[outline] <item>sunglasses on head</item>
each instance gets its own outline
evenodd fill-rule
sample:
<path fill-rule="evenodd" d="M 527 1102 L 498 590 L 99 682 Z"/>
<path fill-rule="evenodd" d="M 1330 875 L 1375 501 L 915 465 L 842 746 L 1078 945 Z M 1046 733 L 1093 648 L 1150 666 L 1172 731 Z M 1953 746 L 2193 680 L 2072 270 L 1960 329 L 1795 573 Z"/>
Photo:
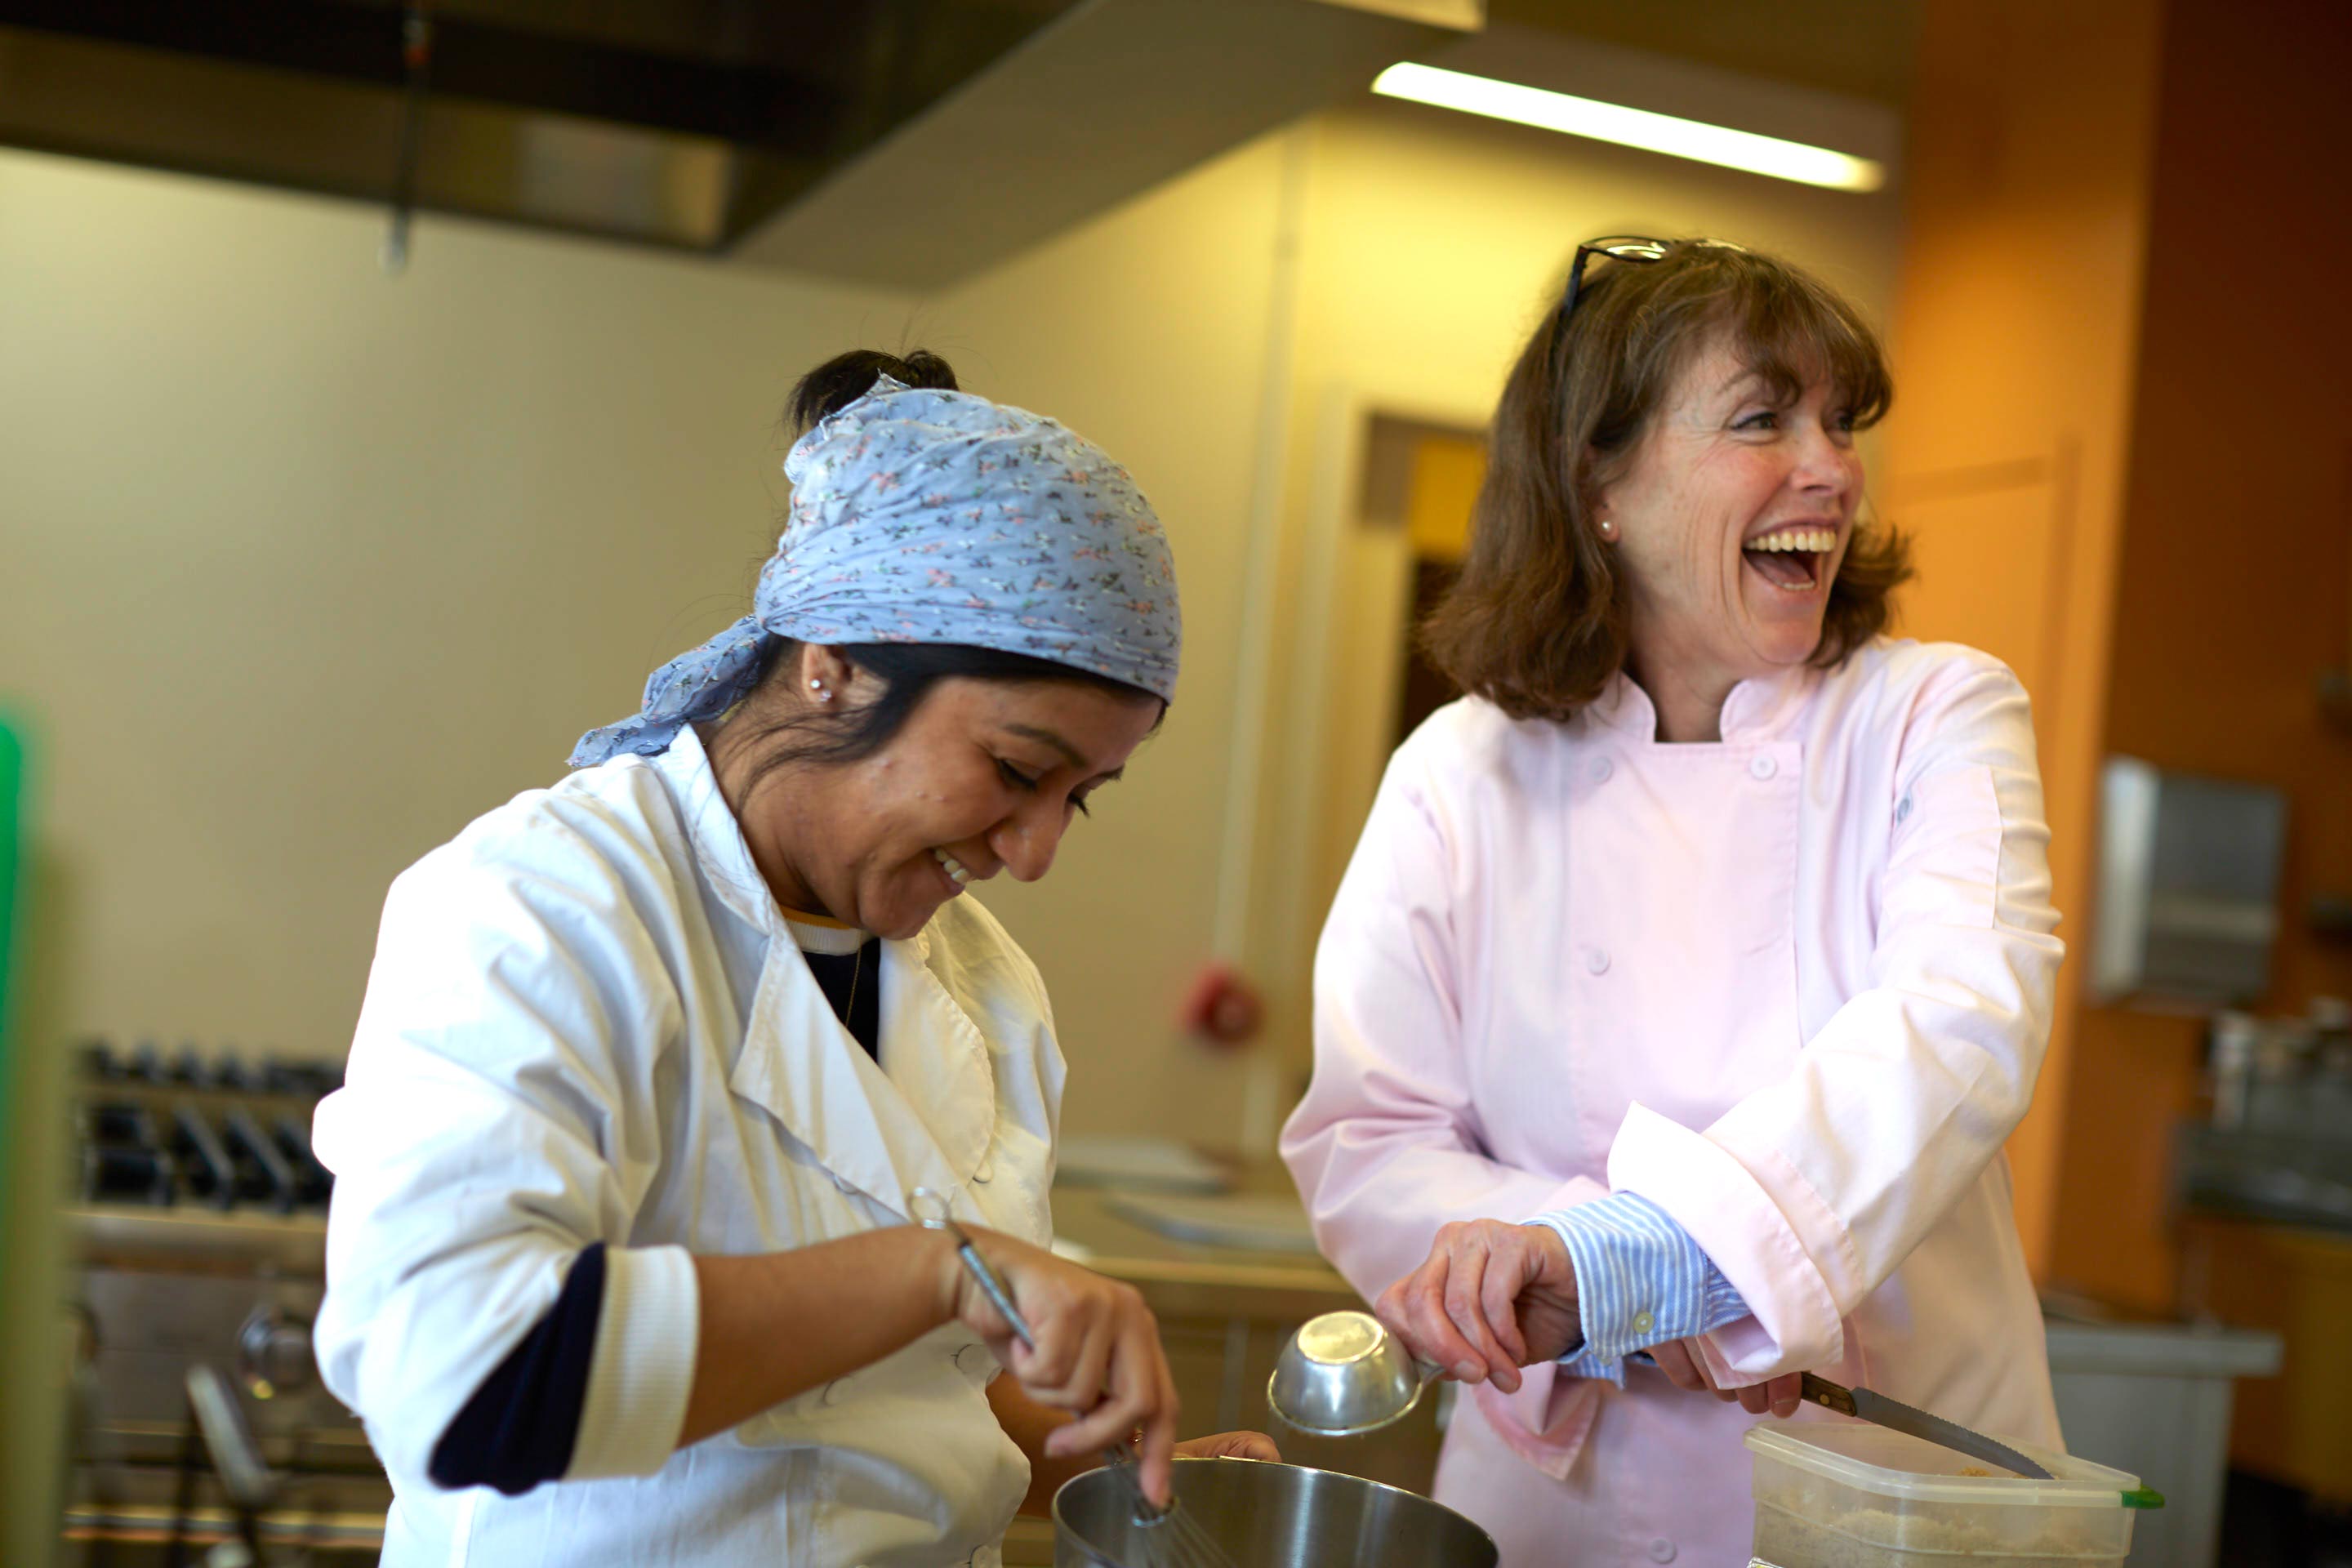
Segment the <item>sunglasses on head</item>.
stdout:
<path fill-rule="evenodd" d="M 1730 242 L 1712 239 L 1664 240 L 1644 237 L 1619 236 L 1591 239 L 1577 246 L 1563 294 L 1553 319 L 1551 348 L 1556 358 L 1569 318 L 1578 300 L 1589 262 L 1597 259 L 1640 264 L 1662 261 L 1677 245 L 1741 250 L 1745 248 Z"/>

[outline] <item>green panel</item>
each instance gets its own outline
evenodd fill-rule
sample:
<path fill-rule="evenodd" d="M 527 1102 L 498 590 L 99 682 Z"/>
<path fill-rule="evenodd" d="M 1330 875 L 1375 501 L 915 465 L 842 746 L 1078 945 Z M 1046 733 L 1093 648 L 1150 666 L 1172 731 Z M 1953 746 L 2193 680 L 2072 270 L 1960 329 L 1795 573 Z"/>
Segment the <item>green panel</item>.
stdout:
<path fill-rule="evenodd" d="M 14 1568 L 35 1568 L 57 1563 L 66 1381 L 59 1373 L 62 1231 L 58 1222 L 63 1142 L 59 1061 L 34 1054 L 26 1032 L 32 1009 L 30 890 L 35 865 L 27 801 L 32 791 L 25 729 L 0 712 L 0 1561 Z"/>
<path fill-rule="evenodd" d="M 21 874 L 26 859 L 24 847 L 25 752 L 17 730 L 0 717 L 0 1150 L 10 1148 L 10 1112 L 16 1064 L 11 1046 L 10 1018 L 17 986 L 13 984 L 16 936 L 19 916 Z M 8 1197 L 9 1162 L 0 1159 L 0 1246 L 5 1246 Z"/>

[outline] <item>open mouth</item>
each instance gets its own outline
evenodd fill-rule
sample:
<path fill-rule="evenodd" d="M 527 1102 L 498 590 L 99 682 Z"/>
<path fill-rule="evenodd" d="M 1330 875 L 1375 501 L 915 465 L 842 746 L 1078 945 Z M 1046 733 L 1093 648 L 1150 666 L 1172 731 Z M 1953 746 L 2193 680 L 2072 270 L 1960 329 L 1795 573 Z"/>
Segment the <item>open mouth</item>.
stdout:
<path fill-rule="evenodd" d="M 961 892 L 973 879 L 972 873 L 957 858 L 943 849 L 934 849 L 933 857 L 942 880 L 946 883 L 948 893 L 951 897 Z"/>
<path fill-rule="evenodd" d="M 1837 531 L 1831 528 L 1796 528 L 1780 530 L 1746 543 L 1741 551 L 1745 563 L 1775 587 L 1792 594 L 1811 593 L 1821 585 L 1822 573 L 1836 544 Z"/>

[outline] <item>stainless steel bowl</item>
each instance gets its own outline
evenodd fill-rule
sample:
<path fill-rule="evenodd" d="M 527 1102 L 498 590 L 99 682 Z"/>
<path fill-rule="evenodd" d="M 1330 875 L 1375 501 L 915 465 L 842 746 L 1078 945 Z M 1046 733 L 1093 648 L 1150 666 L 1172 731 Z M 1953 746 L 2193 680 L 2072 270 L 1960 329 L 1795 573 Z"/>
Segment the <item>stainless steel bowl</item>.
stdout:
<path fill-rule="evenodd" d="M 1268 1385 L 1268 1401 L 1278 1416 L 1302 1430 L 1324 1436 L 1352 1436 L 1381 1429 L 1410 1414 L 1439 1368 L 1413 1358 L 1374 1316 L 1356 1310 L 1320 1314 L 1302 1326 L 1280 1352 Z"/>
<path fill-rule="evenodd" d="M 1496 1568 L 1499 1552 L 1488 1534 L 1463 1516 L 1424 1497 L 1357 1477 L 1277 1463 L 1223 1458 L 1176 1459 L 1174 1467 L 1176 1505 L 1240 1568 Z M 1137 1523 L 1126 1478 L 1099 1468 L 1066 1482 L 1055 1496 L 1055 1568 L 1144 1568 L 1175 1560 L 1144 1532 L 1169 1527 Z"/>

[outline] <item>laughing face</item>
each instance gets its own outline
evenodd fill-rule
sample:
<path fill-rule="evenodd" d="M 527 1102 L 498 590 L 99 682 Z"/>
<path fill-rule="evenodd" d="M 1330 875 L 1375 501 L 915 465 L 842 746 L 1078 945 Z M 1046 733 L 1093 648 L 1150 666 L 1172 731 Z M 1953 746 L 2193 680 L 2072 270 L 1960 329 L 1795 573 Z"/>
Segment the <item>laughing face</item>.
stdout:
<path fill-rule="evenodd" d="M 1630 609 L 1632 672 L 1654 697 L 1664 686 L 1720 700 L 1738 681 L 1805 663 L 1820 643 L 1830 588 L 1851 540 L 1864 479 L 1850 413 L 1837 390 L 1824 382 L 1807 385 L 1792 401 L 1748 366 L 1730 343 L 1719 340 L 1691 357 L 1618 472 L 1595 492 L 1596 510 L 1612 525 Z"/>
<path fill-rule="evenodd" d="M 719 764 L 720 781 L 758 866 L 783 908 L 822 914 L 884 937 L 904 939 L 917 933 L 941 904 L 1003 870 L 1025 882 L 1045 875 L 1064 835 L 1096 790 L 1118 778 L 1129 756 L 1157 724 L 1162 707 L 1156 699 L 1075 681 L 1012 682 L 948 678 L 931 687 L 881 750 L 859 761 L 770 775 L 740 796 L 729 776 L 743 777 L 742 764 L 731 758 Z M 812 647 L 802 672 L 822 682 L 835 706 L 854 706 L 872 699 L 874 679 L 824 648 Z"/>

